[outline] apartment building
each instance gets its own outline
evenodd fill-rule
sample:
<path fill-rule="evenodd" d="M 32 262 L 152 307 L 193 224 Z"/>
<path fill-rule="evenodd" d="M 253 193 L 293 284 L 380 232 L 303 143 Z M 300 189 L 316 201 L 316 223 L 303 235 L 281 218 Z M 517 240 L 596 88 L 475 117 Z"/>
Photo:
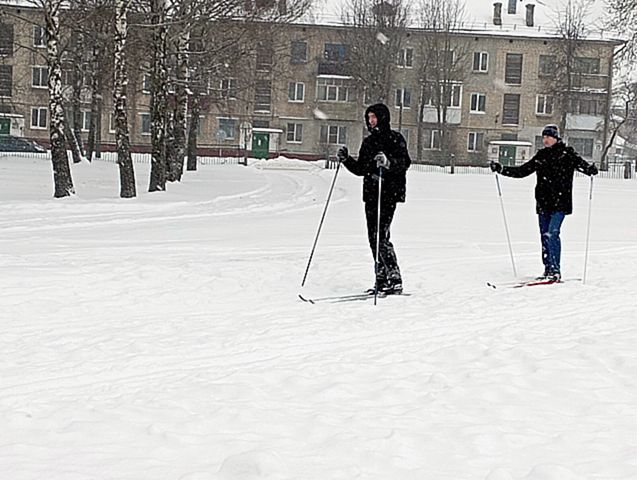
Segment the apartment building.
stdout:
<path fill-rule="evenodd" d="M 441 155 L 438 113 L 422 75 L 424 37 L 431 33 L 415 28 L 409 29 L 393 66 L 388 102 L 393 115 L 393 126 L 407 137 L 412 158 L 428 162 L 482 164 L 494 156 L 507 163 L 524 161 L 541 143 L 540 131 L 546 123 L 560 123 L 562 116 L 554 95 L 547 87 L 555 66 L 556 34 L 535 25 L 534 2 L 517 3 L 502 11 L 501 3 L 484 2 L 490 15 L 482 24 L 473 24 L 454 35 L 463 47 L 464 72 L 447 95 L 446 121 L 450 147 Z M 254 74 L 247 84 L 241 74 L 209 79 L 210 93 L 202 95 L 198 145 L 207 153 L 240 154 L 245 148 L 258 156 L 283 155 L 300 158 L 323 158 L 334 154 L 340 145 L 346 145 L 355 153 L 365 133 L 363 115 L 366 105 L 365 93 L 352 79 L 346 32 L 352 29 L 341 25 L 297 24 L 278 26 L 276 37 L 255 43 Z M 39 10 L 0 5 L 4 13 L 0 19 L 0 133 L 9 133 L 42 140 L 48 137 L 48 121 L 44 35 Z M 614 52 L 620 42 L 593 35 L 580 42 L 566 120 L 566 138 L 587 159 L 598 162 L 607 139 Z M 129 100 L 132 145 L 137 150 L 147 150 L 150 140 L 150 84 L 147 64 L 131 65 Z M 101 135 L 104 149 L 115 145 L 110 98 L 106 93 Z M 89 129 L 90 99 L 85 96 L 82 117 L 82 132 Z"/>

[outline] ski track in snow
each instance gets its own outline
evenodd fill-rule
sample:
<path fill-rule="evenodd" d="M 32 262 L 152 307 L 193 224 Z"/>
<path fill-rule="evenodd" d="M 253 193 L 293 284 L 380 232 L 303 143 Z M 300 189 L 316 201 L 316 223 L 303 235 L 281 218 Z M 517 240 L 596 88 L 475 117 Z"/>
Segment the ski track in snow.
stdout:
<path fill-rule="evenodd" d="M 493 178 L 487 176 L 450 176 L 409 173 L 408 203 L 399 207 L 392 232 L 409 297 L 390 297 L 382 300 L 310 305 L 295 298 L 334 171 L 271 170 L 233 166 L 204 167 L 164 193 L 144 194 L 148 166 L 136 165 L 139 199 L 117 200 L 117 166 L 98 163 L 72 167 L 78 195 L 72 199 L 51 200 L 49 163 L 2 158 L 0 162 L 0 423 L 0 479 L 177 479 L 181 480 L 330 479 L 628 480 L 637 478 L 637 338 L 634 265 L 637 260 L 637 220 L 624 208 L 637 202 L 637 190 L 632 182 L 597 181 L 588 282 L 516 289 L 488 290 L 484 281 L 511 281 L 510 265 Z M 371 285 L 373 268 L 365 237 L 359 179 L 341 172 L 305 289 L 314 296 L 356 293 Z M 532 275 L 540 270 L 539 243 L 532 199 L 532 181 L 504 181 L 503 186 L 518 271 Z M 563 226 L 563 267 L 566 276 L 582 276 L 588 183 L 580 178 L 575 193 L 576 212 Z"/>

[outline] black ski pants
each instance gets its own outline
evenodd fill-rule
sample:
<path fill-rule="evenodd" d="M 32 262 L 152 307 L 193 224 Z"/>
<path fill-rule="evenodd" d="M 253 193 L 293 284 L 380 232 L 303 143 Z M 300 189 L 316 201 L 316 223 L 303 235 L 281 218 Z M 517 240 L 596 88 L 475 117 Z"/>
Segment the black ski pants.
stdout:
<path fill-rule="evenodd" d="M 392 201 L 381 201 L 380 224 L 379 249 L 379 261 L 378 270 L 376 273 L 376 282 L 379 288 L 384 286 L 402 283 L 401 275 L 393 245 L 390 240 L 390 231 L 391 225 L 396 208 L 396 203 Z M 367 225 L 368 238 L 370 246 L 375 261 L 376 258 L 376 238 L 378 206 L 377 202 L 365 202 L 365 210 Z"/>

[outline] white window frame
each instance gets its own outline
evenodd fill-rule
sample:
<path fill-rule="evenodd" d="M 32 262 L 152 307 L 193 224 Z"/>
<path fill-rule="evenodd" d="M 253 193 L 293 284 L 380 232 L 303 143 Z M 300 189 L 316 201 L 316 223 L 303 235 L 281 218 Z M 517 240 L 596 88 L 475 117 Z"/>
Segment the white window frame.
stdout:
<path fill-rule="evenodd" d="M 288 122 L 286 132 L 286 139 L 287 143 L 294 144 L 301 144 L 303 141 L 303 123 Z M 293 140 L 290 140 L 290 133 L 292 133 Z M 293 130 L 290 130 L 290 126 L 293 126 Z"/>
<path fill-rule="evenodd" d="M 47 48 L 46 34 L 46 30 L 43 26 L 35 25 L 33 28 L 33 48 Z M 41 42 L 39 43 L 37 42 L 38 38 Z"/>
<path fill-rule="evenodd" d="M 305 82 L 288 82 L 288 102 L 293 103 L 304 103 L 305 99 Z M 292 92 L 292 88 L 294 93 L 293 98 L 290 97 L 290 93 Z"/>
<path fill-rule="evenodd" d="M 152 78 L 150 73 L 143 73 L 142 78 L 142 93 L 145 94 L 151 94 L 152 84 L 151 85 Z"/>
<path fill-rule="evenodd" d="M 342 103 L 346 103 L 350 102 L 351 92 L 352 86 L 348 80 L 341 78 L 320 77 L 317 79 L 316 90 L 316 98 L 319 102 Z M 325 95 L 321 95 L 323 87 L 325 90 Z M 332 91 L 334 95 L 330 95 Z"/>
<path fill-rule="evenodd" d="M 474 55 L 472 67 L 472 71 L 475 73 L 488 73 L 489 67 L 489 52 L 474 52 Z M 476 55 L 479 55 L 479 62 L 478 69 L 475 69 L 475 59 Z"/>
<path fill-rule="evenodd" d="M 441 131 L 436 129 L 425 129 L 429 137 L 424 139 L 423 148 L 424 150 L 437 151 L 441 151 Z M 430 140 L 427 144 L 426 140 Z M 438 146 L 435 146 L 437 142 Z M 436 141 L 436 136 L 438 140 Z"/>
<path fill-rule="evenodd" d="M 227 100 L 236 100 L 237 96 L 236 94 L 238 87 L 238 83 L 236 78 L 230 77 L 220 81 L 220 97 Z"/>
<path fill-rule="evenodd" d="M 115 117 L 114 113 L 110 113 L 109 116 L 109 133 L 114 134 L 116 133 L 115 126 Z"/>
<path fill-rule="evenodd" d="M 407 110 L 411 108 L 411 88 L 400 87 L 395 89 L 395 107 L 400 108 L 402 103 L 403 110 Z M 405 106 L 405 99 L 406 95 L 409 99 L 409 103 Z"/>
<path fill-rule="evenodd" d="M 467 151 L 473 153 L 484 151 L 482 150 L 483 145 L 480 145 L 478 141 L 481 135 L 482 137 L 482 142 L 484 142 L 484 132 L 473 132 L 469 132 L 467 138 Z"/>
<path fill-rule="evenodd" d="M 32 65 L 32 88 L 37 89 L 48 89 L 48 67 L 40 65 Z M 43 79 L 43 71 L 46 75 L 46 79 L 43 85 L 41 84 L 36 84 L 34 77 L 36 70 L 39 72 L 38 79 L 42 83 Z"/>
<path fill-rule="evenodd" d="M 81 131 L 84 132 L 88 132 L 90 129 L 90 116 L 91 112 L 87 110 L 82 110 L 81 113 Z"/>
<path fill-rule="evenodd" d="M 447 107 L 449 109 L 462 109 L 463 83 L 451 83 L 451 90 L 450 101 Z M 433 96 L 430 96 L 425 106 L 432 107 L 436 107 Z M 460 88 L 457 96 L 458 100 L 458 105 L 454 105 L 453 102 L 454 96 L 454 92 L 453 94 L 455 88 Z M 442 90 L 444 89 L 444 85 L 440 85 L 441 92 L 440 94 L 442 98 Z"/>
<path fill-rule="evenodd" d="M 536 115 L 541 116 L 553 116 L 554 99 L 552 95 L 538 94 L 536 97 Z M 540 108 L 541 99 L 543 108 L 541 110 Z M 550 104 L 550 112 L 546 109 Z"/>
<path fill-rule="evenodd" d="M 225 140 L 233 140 L 237 138 L 237 124 L 238 122 L 236 118 L 228 117 L 217 117 L 217 121 L 219 128 L 219 130 L 222 130 L 221 126 L 221 122 L 224 121 L 229 121 L 233 122 L 233 132 L 232 136 L 227 136 L 226 135 Z"/>
<path fill-rule="evenodd" d="M 470 102 L 470 114 L 486 114 L 486 103 L 487 95 L 483 93 L 476 93 L 471 93 Z M 484 110 L 480 110 L 480 100 L 482 97 L 484 100 Z M 476 99 L 475 102 L 476 109 L 474 109 L 474 98 Z"/>
<path fill-rule="evenodd" d="M 30 128 L 36 130 L 46 130 L 48 127 L 49 118 L 48 117 L 48 107 L 31 107 L 31 117 Z M 37 125 L 34 125 L 33 120 L 33 116 L 34 112 L 37 112 Z M 44 111 L 44 125 L 41 125 L 42 121 L 42 117 L 43 113 Z"/>
<path fill-rule="evenodd" d="M 341 125 L 321 125 L 321 129 L 319 137 L 320 142 L 323 143 L 330 145 L 345 145 L 347 142 L 347 126 Z M 327 141 L 323 142 L 322 137 L 323 129 L 326 129 L 326 140 Z M 333 139 L 335 141 L 330 141 Z"/>
<path fill-rule="evenodd" d="M 398 50 L 397 67 L 400 68 L 406 68 L 410 69 L 413 68 L 414 53 L 414 49 L 411 47 L 406 47 Z"/>
<path fill-rule="evenodd" d="M 151 135 L 152 127 L 152 121 L 151 114 L 149 113 L 144 112 L 139 114 L 140 118 L 140 134 L 144 136 L 149 136 Z M 144 117 L 148 117 L 149 130 L 146 133 L 143 129 L 144 123 Z"/>

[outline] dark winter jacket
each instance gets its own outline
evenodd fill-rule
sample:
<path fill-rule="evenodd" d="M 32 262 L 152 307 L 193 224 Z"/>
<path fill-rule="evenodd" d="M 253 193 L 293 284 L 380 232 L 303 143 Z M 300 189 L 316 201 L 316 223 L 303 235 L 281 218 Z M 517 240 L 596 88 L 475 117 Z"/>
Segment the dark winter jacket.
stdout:
<path fill-rule="evenodd" d="M 572 214 L 572 192 L 574 171 L 577 170 L 590 176 L 595 167 L 582 159 L 572 147 L 565 145 L 560 139 L 555 145 L 539 150 L 533 158 L 522 165 L 515 167 L 505 166 L 502 170 L 502 175 L 518 178 L 525 177 L 535 172 L 537 176 L 537 183 L 535 188 L 536 208 L 537 213 L 544 213 L 563 212 L 567 214 Z"/>
<path fill-rule="evenodd" d="M 406 172 L 412 162 L 407 149 L 407 144 L 402 134 L 390 129 L 390 113 L 388 107 L 382 103 L 368 107 L 365 113 L 365 120 L 370 134 L 362 142 L 357 161 L 350 157 L 345 160 L 343 164 L 353 174 L 364 177 L 363 186 L 363 202 L 377 202 L 379 170 L 375 159 L 376 155 L 382 152 L 386 155 L 390 163 L 389 169 L 383 169 L 382 176 L 383 180 L 381 198 L 388 202 L 404 202 L 406 195 Z M 371 128 L 368 121 L 368 112 L 373 112 L 378 120 L 376 128 Z"/>

